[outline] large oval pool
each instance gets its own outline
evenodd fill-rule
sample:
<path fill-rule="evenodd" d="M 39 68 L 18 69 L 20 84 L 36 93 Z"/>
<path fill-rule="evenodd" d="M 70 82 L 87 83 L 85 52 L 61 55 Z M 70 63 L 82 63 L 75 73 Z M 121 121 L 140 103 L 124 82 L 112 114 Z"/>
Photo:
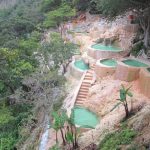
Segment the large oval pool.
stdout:
<path fill-rule="evenodd" d="M 148 67 L 148 65 L 144 63 L 137 60 L 131 59 L 125 59 L 127 60 L 123 60 L 122 62 L 129 66 L 136 67 Z"/>
<path fill-rule="evenodd" d="M 79 126 L 85 128 L 95 128 L 98 123 L 99 123 L 99 119 L 96 114 L 92 112 L 87 109 L 82 107 L 76 106 L 73 110 L 74 123 Z"/>
<path fill-rule="evenodd" d="M 79 69 L 84 71 L 89 69 L 89 65 L 87 64 L 82 60 L 77 60 L 77 62 L 76 60 L 74 64 L 75 66 L 76 67 Z"/>
<path fill-rule="evenodd" d="M 95 44 L 90 47 L 96 50 L 107 51 L 114 51 L 115 52 L 122 51 L 119 47 L 112 45 L 107 45 L 109 46 L 102 44 Z"/>
<path fill-rule="evenodd" d="M 116 67 L 117 65 L 117 61 L 113 59 L 102 59 L 104 60 L 100 60 L 100 63 L 107 66 L 112 67 Z"/>

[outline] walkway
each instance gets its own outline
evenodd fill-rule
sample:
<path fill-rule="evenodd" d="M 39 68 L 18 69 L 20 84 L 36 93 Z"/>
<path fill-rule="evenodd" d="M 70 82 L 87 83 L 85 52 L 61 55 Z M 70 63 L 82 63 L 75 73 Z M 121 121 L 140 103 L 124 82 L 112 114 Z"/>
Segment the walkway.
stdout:
<path fill-rule="evenodd" d="M 91 86 L 94 76 L 94 69 L 95 65 L 93 65 L 90 70 L 87 71 L 80 87 L 76 100 L 75 105 L 79 106 L 83 106 L 88 96 L 89 90 Z"/>

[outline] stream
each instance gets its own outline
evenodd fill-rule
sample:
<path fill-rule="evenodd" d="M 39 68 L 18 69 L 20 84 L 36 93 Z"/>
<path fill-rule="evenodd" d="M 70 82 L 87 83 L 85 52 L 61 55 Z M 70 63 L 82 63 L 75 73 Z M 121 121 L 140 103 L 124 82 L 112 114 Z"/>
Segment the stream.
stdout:
<path fill-rule="evenodd" d="M 50 123 L 48 119 L 48 116 L 47 115 L 45 121 L 44 125 L 45 123 L 45 128 L 43 133 L 41 137 L 40 145 L 39 146 L 39 150 L 46 150 L 47 145 L 49 137 L 49 133 Z"/>

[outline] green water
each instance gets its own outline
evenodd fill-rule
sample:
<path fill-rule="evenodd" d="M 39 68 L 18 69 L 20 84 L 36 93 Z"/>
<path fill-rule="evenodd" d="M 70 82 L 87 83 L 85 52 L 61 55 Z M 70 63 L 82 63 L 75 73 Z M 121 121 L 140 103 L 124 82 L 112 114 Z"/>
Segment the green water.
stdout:
<path fill-rule="evenodd" d="M 107 46 L 103 44 L 95 44 L 90 47 L 94 48 L 95 50 L 99 50 L 104 51 L 102 50 L 111 51 L 117 51 L 115 52 L 121 51 L 121 49 L 117 47 L 112 45 L 108 46 Z"/>
<path fill-rule="evenodd" d="M 128 60 L 124 60 L 123 63 L 125 63 L 127 65 L 135 67 L 148 67 L 148 65 L 139 61 L 132 59 L 126 59 Z"/>
<path fill-rule="evenodd" d="M 150 68 L 146 69 L 150 72 Z"/>
<path fill-rule="evenodd" d="M 85 108 L 79 107 L 75 106 L 77 107 L 75 107 L 73 113 L 74 111 L 74 122 L 75 124 L 81 126 L 79 127 L 88 128 L 95 128 L 96 126 L 99 122 L 99 121 L 98 117 L 94 113 L 90 111 Z"/>
<path fill-rule="evenodd" d="M 113 59 L 106 59 L 102 60 L 99 62 L 107 66 L 116 67 L 117 65 L 117 61 Z"/>
<path fill-rule="evenodd" d="M 86 64 L 85 63 L 83 60 L 77 60 L 79 61 L 75 61 L 74 65 L 78 68 L 82 70 L 88 70 L 89 68 L 90 67 Z"/>

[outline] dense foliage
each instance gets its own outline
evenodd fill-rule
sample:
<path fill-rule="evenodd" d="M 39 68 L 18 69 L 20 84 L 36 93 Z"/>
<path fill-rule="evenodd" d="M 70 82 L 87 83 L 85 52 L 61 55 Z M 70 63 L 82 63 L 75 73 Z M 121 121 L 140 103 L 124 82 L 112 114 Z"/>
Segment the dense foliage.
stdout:
<path fill-rule="evenodd" d="M 122 145 L 126 145 L 131 144 L 133 140 L 136 135 L 136 132 L 130 129 L 126 126 L 122 126 L 121 128 L 122 129 L 118 131 L 107 135 L 105 137 L 102 141 L 99 146 L 99 150 L 109 150 L 109 149 L 113 150 L 120 149 Z"/>
<path fill-rule="evenodd" d="M 35 122 L 36 114 L 40 108 L 45 107 L 45 110 L 53 104 L 53 100 L 62 99 L 60 89 L 63 84 L 63 90 L 65 81 L 64 76 L 58 75 L 59 64 L 64 62 L 73 54 L 68 51 L 75 46 L 69 43 L 64 44 L 64 42 L 58 35 L 52 37 L 52 43 L 42 45 L 43 34 L 45 30 L 45 27 L 54 27 L 58 26 L 61 22 L 66 20 L 75 14 L 75 9 L 70 1 L 58 0 L 16 0 L 14 1 L 1 1 L 0 5 L 3 6 L 5 5 L 4 9 L 0 9 L 0 79 L 0 102 L 1 102 L 4 101 L 5 105 L 0 103 L 0 131 L 2 131 L 0 134 L 0 146 L 1 150 L 8 149 L 13 149 L 17 143 L 25 142 L 26 138 L 30 135 L 29 133 L 35 128 L 34 124 L 32 128 L 31 122 L 38 123 Z M 41 73 L 39 70 L 39 66 L 40 62 L 37 55 L 43 55 L 44 51 L 48 51 L 53 57 L 59 59 L 54 59 L 57 65 L 53 66 L 53 70 L 45 70 Z M 17 94 L 17 103 L 15 97 L 13 100 L 10 98 L 12 94 L 16 96 Z M 30 90 L 23 89 L 27 86 Z M 29 82 L 26 86 L 23 82 L 27 83 Z M 31 109 L 30 105 L 34 105 Z M 30 80 L 32 84 L 30 85 Z M 31 114 L 34 113 L 34 116 Z M 32 144 L 32 148 L 34 148 Z"/>
<path fill-rule="evenodd" d="M 25 125 L 27 120 L 31 114 L 30 108 L 31 110 L 32 106 L 31 105 L 23 104 L 15 105 L 7 107 L 6 104 L 5 104 L 1 102 L 0 111 L 0 144 L 0 150 L 9 149 L 9 150 L 14 148 L 17 141 L 20 140 L 21 142 L 22 138 L 19 133 L 22 126 Z"/>

